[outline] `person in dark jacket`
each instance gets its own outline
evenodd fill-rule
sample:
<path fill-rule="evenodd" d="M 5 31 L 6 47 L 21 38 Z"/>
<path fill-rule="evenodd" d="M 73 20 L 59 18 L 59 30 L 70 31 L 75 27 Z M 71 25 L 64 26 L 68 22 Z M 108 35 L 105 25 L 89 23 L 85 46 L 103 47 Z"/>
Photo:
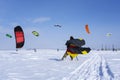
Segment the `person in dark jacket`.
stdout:
<path fill-rule="evenodd" d="M 66 44 L 65 44 L 67 47 L 67 49 L 65 53 L 62 58 L 63 61 L 64 59 L 65 58 L 69 55 L 72 61 L 73 59 L 74 58 L 76 57 L 77 59 L 78 54 L 88 54 L 89 53 L 91 49 L 88 47 L 81 47 L 85 45 L 85 40 L 81 38 L 77 39 L 75 39 L 71 36 L 70 35 L 70 40 L 67 40 Z"/>
<path fill-rule="evenodd" d="M 67 47 L 67 49 L 65 53 L 62 58 L 63 61 L 65 57 L 66 58 L 68 56 L 67 52 L 70 47 L 71 43 L 69 41 L 74 39 L 73 36 L 70 36 L 70 40 L 68 40 L 65 44 Z M 70 56 L 71 60 L 73 60 L 72 56 Z"/>

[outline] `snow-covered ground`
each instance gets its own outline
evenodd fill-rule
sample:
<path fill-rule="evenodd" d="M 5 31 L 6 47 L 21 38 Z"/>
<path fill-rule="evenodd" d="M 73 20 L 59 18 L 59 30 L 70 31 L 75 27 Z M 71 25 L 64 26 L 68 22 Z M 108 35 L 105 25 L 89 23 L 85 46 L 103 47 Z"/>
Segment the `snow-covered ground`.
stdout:
<path fill-rule="evenodd" d="M 91 51 L 89 54 L 85 55 L 79 55 L 78 58 L 80 60 L 74 59 L 72 62 L 69 57 L 68 57 L 62 61 L 60 60 L 63 55 L 65 51 L 64 50 L 56 51 L 58 50 L 46 49 L 40 49 L 35 52 L 32 50 L 21 50 L 17 51 L 11 50 L 0 50 L 0 80 L 120 80 L 120 53 L 119 51 L 115 52 L 111 51 Z"/>

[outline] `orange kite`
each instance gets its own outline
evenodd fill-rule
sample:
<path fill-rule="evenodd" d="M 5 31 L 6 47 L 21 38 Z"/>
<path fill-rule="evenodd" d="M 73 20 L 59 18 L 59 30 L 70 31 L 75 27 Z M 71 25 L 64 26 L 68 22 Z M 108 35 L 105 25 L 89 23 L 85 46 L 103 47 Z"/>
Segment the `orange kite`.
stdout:
<path fill-rule="evenodd" d="M 85 27 L 86 32 L 89 34 L 90 34 L 90 30 L 89 29 L 88 24 L 86 24 Z"/>

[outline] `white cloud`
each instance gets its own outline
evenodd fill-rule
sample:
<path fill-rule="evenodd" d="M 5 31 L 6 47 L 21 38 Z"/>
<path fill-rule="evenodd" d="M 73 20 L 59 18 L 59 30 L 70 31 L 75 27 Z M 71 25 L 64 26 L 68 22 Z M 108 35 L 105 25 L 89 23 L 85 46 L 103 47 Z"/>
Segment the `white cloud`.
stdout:
<path fill-rule="evenodd" d="M 12 25 L 10 26 L 14 26 L 14 27 L 18 25 L 20 23 L 14 22 L 10 24 Z"/>
<path fill-rule="evenodd" d="M 48 17 L 39 17 L 41 18 L 37 18 L 33 20 L 33 23 L 42 23 L 50 20 L 50 18 Z"/>

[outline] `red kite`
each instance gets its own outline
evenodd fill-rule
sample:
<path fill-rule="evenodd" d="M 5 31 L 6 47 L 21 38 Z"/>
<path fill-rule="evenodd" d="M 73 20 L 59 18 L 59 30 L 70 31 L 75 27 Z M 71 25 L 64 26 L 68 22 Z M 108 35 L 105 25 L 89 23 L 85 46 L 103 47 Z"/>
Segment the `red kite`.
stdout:
<path fill-rule="evenodd" d="M 14 29 L 14 31 L 16 42 L 16 48 L 22 48 L 24 44 L 25 40 L 24 37 L 24 33 L 21 27 L 20 26 L 16 26 Z"/>

